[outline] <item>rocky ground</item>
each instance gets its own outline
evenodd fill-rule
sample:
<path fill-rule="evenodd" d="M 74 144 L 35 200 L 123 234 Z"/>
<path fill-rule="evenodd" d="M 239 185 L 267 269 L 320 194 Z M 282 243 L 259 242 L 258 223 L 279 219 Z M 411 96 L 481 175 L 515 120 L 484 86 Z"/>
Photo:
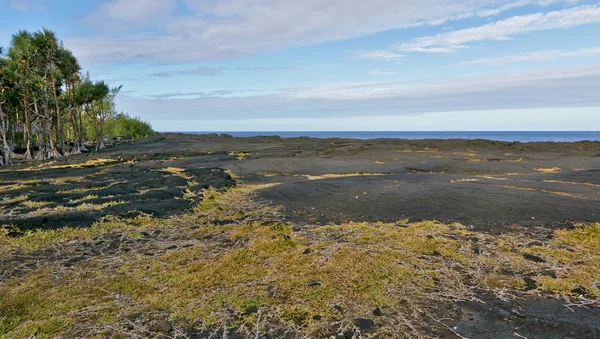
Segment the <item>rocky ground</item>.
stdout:
<path fill-rule="evenodd" d="M 571 144 L 538 143 L 528 144 L 484 141 L 330 140 L 311 139 L 243 138 L 165 134 L 146 140 L 76 157 L 32 164 L 21 164 L 0 170 L 0 223 L 5 226 L 0 241 L 0 332 L 9 337 L 49 336 L 76 337 L 347 337 L 594 338 L 600 336 L 600 273 L 599 258 L 600 184 L 600 142 L 586 142 Z"/>

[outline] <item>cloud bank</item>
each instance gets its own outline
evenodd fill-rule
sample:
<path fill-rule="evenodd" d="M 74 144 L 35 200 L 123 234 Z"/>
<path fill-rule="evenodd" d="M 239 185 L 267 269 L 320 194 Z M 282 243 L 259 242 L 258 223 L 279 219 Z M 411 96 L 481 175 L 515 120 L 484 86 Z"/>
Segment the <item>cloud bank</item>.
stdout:
<path fill-rule="evenodd" d="M 569 107 L 600 107 L 600 63 L 582 66 L 546 69 L 534 72 L 464 78 L 450 81 L 432 80 L 409 82 L 378 82 L 350 83 L 311 87 L 282 89 L 279 93 L 259 96 L 243 97 L 231 96 L 227 97 L 215 96 L 194 98 L 154 99 L 123 97 L 119 104 L 128 111 L 153 120 L 177 119 L 184 120 L 217 120 L 287 118 L 328 118 L 372 115 L 375 111 L 380 116 L 404 115 L 450 111 L 481 111 L 503 109 L 552 108 Z"/>
<path fill-rule="evenodd" d="M 494 40 L 509 40 L 515 35 L 531 32 L 555 29 L 562 29 L 600 22 L 600 5 L 587 5 L 545 13 L 538 13 L 530 15 L 516 16 L 477 27 L 459 30 L 416 39 L 407 43 L 402 43 L 395 46 L 399 51 L 404 52 L 448 53 L 467 47 L 469 43 Z"/>
<path fill-rule="evenodd" d="M 178 0 L 113 0 L 98 7 L 92 15 L 109 20 L 115 20 L 125 25 L 143 25 L 154 20 L 160 27 L 149 32 L 108 37 L 100 35 L 95 37 L 67 37 L 65 42 L 85 61 L 91 63 L 126 61 L 145 61 L 161 63 L 181 63 L 234 58 L 248 55 L 260 50 L 264 51 L 319 43 L 362 36 L 387 30 L 426 25 L 439 25 L 449 21 L 475 16 L 490 16 L 514 8 L 506 5 L 506 0 L 485 0 L 471 1 L 449 0 L 383 0 L 371 1 L 357 0 L 335 1 L 308 0 L 300 1 L 278 0 L 224 0 L 202 1 L 183 0 L 186 11 L 177 11 Z M 454 42 L 452 36 L 441 36 L 416 41 L 401 48 L 412 52 L 424 47 L 430 51 L 445 51 L 448 47 L 455 48 L 467 40 Z M 572 0 L 527 0 L 518 2 L 518 6 L 572 2 Z M 380 53 L 363 54 L 367 58 L 397 59 L 399 55 Z"/>

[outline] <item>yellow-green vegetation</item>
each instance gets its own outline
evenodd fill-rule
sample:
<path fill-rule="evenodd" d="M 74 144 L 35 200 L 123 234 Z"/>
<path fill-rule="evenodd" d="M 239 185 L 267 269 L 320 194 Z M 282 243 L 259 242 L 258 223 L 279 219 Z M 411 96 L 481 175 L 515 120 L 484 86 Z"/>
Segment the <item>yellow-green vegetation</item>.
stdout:
<path fill-rule="evenodd" d="M 26 200 L 22 202 L 22 205 L 30 209 L 38 209 L 50 204 L 50 202 L 38 201 L 34 201 Z"/>
<path fill-rule="evenodd" d="M 21 189 L 27 187 L 22 183 L 17 183 L 13 184 L 10 184 L 6 185 L 4 184 L 0 186 L 0 192 L 7 192 Z"/>
<path fill-rule="evenodd" d="M 111 164 L 117 163 L 119 160 L 111 159 L 100 159 L 91 159 L 83 162 L 79 162 L 71 164 L 57 165 L 55 161 L 46 162 L 38 165 L 29 167 L 22 169 L 13 169 L 10 171 L 39 171 L 51 169 L 75 169 L 95 167 L 99 167 Z"/>
<path fill-rule="evenodd" d="M 557 167 L 550 167 L 548 168 L 537 168 L 533 169 L 537 172 L 544 173 L 556 173 L 561 171 L 561 168 Z"/>
<path fill-rule="evenodd" d="M 5 197 L 2 199 L 0 203 L 3 204 L 8 204 L 20 202 L 26 202 L 29 197 L 26 195 L 17 195 L 19 196 L 9 197 Z"/>
<path fill-rule="evenodd" d="M 238 158 L 238 160 L 243 160 L 247 158 L 249 156 L 253 154 L 249 152 L 235 151 L 233 151 L 228 153 L 230 154 L 228 155 L 233 156 Z"/>
<path fill-rule="evenodd" d="M 186 176 L 185 173 L 185 169 L 181 168 L 168 167 L 170 168 L 165 168 L 161 169 L 161 172 L 169 173 L 173 175 L 178 176 L 185 179 L 191 179 L 191 177 Z"/>
<path fill-rule="evenodd" d="M 114 217 L 105 217 L 101 221 L 94 223 L 91 227 L 81 228 L 74 228 L 68 227 L 51 230 L 41 230 L 29 231 L 18 237 L 9 236 L 7 228 L 0 230 L 0 248 L 5 249 L 18 248 L 25 251 L 26 253 L 30 253 L 73 240 L 89 241 L 95 236 L 117 231 L 131 233 L 147 230 L 159 229 L 169 224 L 166 220 L 155 219 L 145 216 L 140 216 L 126 220 Z"/>
<path fill-rule="evenodd" d="M 67 183 L 68 182 L 77 182 L 84 181 L 85 179 L 85 177 L 81 176 L 69 176 L 71 177 L 63 176 L 65 177 L 61 177 L 53 179 L 53 183 L 56 185 L 63 185 Z"/>
<path fill-rule="evenodd" d="M 62 194 L 72 194 L 85 193 L 103 190 L 111 187 L 115 185 L 127 183 L 126 181 L 114 181 L 107 185 L 86 188 L 82 187 L 79 187 L 71 189 L 65 190 L 61 190 L 57 191 L 57 193 Z"/>
<path fill-rule="evenodd" d="M 205 328 L 240 326 L 258 323 L 260 315 L 246 310 L 255 306 L 273 319 L 309 336 L 320 336 L 328 334 L 328 320 L 342 321 L 368 315 L 376 306 L 401 312 L 408 305 L 472 298 L 478 289 L 516 295 L 535 292 L 555 296 L 579 297 L 598 301 L 600 294 L 596 285 L 600 268 L 600 224 L 582 225 L 573 229 L 554 231 L 552 239 L 539 240 L 521 234 L 497 236 L 475 232 L 459 224 L 443 224 L 438 222 L 356 223 L 323 226 L 305 225 L 296 231 L 289 224 L 278 222 L 279 210 L 257 203 L 250 198 L 254 190 L 263 186 L 246 186 L 225 191 L 208 190 L 203 192 L 203 202 L 183 216 L 165 220 L 141 217 L 131 220 L 108 218 L 88 228 L 35 231 L 16 238 L 0 234 L 0 253 L 9 253 L 17 248 L 30 253 L 56 247 L 66 251 L 73 241 L 90 241 L 96 237 L 113 235 L 132 240 L 144 238 L 143 231 L 162 230 L 157 247 L 176 246 L 149 256 L 141 252 L 119 252 L 91 258 L 66 269 L 57 263 L 49 263 L 7 280 L 0 286 L 0 334 L 15 337 L 68 335 L 76 326 L 88 325 L 88 331 L 108 332 L 117 325 L 118 319 L 141 310 L 166 313 L 173 323 Z M 384 329 L 381 335 L 392 337 L 406 328 Z M 528 292 L 526 277 L 535 281 L 537 287 Z M 572 295 L 575 289 L 585 292 L 583 296 Z M 341 313 L 331 305 L 340 305 L 345 311 Z"/>
<path fill-rule="evenodd" d="M 50 215 L 63 214 L 75 212 L 92 211 L 96 211 L 115 206 L 121 204 L 125 203 L 122 201 L 109 201 L 101 204 L 85 203 L 85 202 L 75 206 L 70 207 L 68 206 L 60 205 L 53 207 L 43 207 L 50 203 L 39 203 L 31 202 L 30 205 L 35 206 L 36 209 L 26 214 L 26 216 L 43 216 Z M 82 202 L 87 199 L 83 199 L 76 202 Z M 31 207 L 27 206 L 30 208 L 35 208 Z"/>
<path fill-rule="evenodd" d="M 301 175 L 308 180 L 320 180 L 325 179 L 340 178 L 347 177 L 368 176 L 382 176 L 389 175 L 389 173 L 347 173 L 341 174 L 327 173 L 329 174 L 317 175 Z"/>
<path fill-rule="evenodd" d="M 597 188 L 600 188 L 600 184 L 596 184 L 583 182 L 570 182 L 554 180 L 544 180 L 544 182 L 551 183 L 555 183 L 571 185 L 580 185 Z"/>

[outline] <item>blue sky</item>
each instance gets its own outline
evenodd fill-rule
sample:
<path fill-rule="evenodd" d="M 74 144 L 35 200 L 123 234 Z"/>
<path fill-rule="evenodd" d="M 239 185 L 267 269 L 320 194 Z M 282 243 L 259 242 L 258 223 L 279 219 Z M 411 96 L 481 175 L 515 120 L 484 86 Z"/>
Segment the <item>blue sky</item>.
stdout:
<path fill-rule="evenodd" d="M 125 88 L 117 100 L 120 109 L 151 122 L 155 129 L 164 131 L 367 130 L 600 130 L 600 2 L 579 0 L 526 0 L 510 1 L 488 0 L 356 0 L 334 1 L 310 0 L 113 0 L 97 1 L 37 0 L 0 0 L 0 45 L 7 46 L 13 33 L 20 29 L 35 30 L 45 27 L 56 31 L 93 77 Z"/>

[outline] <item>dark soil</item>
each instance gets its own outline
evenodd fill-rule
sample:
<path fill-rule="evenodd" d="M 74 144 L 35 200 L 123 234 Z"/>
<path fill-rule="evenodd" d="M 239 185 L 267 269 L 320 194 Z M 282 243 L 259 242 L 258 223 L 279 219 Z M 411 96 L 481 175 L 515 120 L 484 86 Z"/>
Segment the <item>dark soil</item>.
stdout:
<path fill-rule="evenodd" d="M 282 139 L 277 137 L 233 138 L 227 136 L 162 134 L 148 140 L 122 145 L 100 152 L 60 159 L 48 166 L 83 163 L 92 159 L 114 159 L 118 162 L 92 167 L 29 170 L 30 164 L 16 165 L 0 171 L 0 225 L 11 224 L 22 230 L 71 226 L 87 226 L 104 215 L 130 216 L 141 213 L 162 217 L 181 213 L 202 199 L 201 189 L 212 187 L 220 188 L 235 185 L 227 169 L 246 184 L 267 185 L 259 191 L 258 199 L 283 206 L 286 219 L 293 221 L 294 227 L 350 220 L 384 221 L 433 219 L 465 223 L 482 232 L 514 232 L 519 225 L 545 236 L 556 228 L 570 227 L 578 222 L 600 222 L 600 142 L 560 143 L 513 143 L 478 140 L 329 140 L 304 138 Z M 502 301 L 496 297 L 482 294 L 482 302 L 467 302 L 439 306 L 435 316 L 452 320 L 455 333 L 471 338 L 600 338 L 600 308 L 567 308 L 568 301 L 548 299 L 528 299 L 517 301 Z M 57 257 L 66 264 L 106 252 L 123 251 L 132 246 L 137 249 L 160 234 L 150 234 L 134 243 L 124 243 L 120 236 L 102 238 L 91 244 L 78 244 L 82 257 Z M 28 201 L 46 203 L 43 208 L 76 207 L 82 204 L 119 203 L 101 210 L 85 210 L 66 213 L 36 213 L 36 208 L 27 208 L 22 201 L 6 202 L 26 194 Z M 457 335 L 432 322 L 430 328 L 437 328 L 435 336 L 453 338 Z M 82 177 L 57 185 L 54 180 L 65 177 Z M 181 168 L 183 176 L 163 171 L 167 168 Z M 362 319 L 359 323 L 371 326 L 372 319 Z M 5 188 L 26 181 L 23 187 Z M 89 195 L 98 196 L 88 200 L 80 200 Z"/>
<path fill-rule="evenodd" d="M 129 217 L 144 213 L 158 217 L 164 217 L 183 212 L 197 203 L 201 198 L 201 191 L 209 187 L 220 188 L 234 186 L 234 180 L 221 168 L 193 166 L 186 167 L 181 176 L 165 171 L 171 165 L 169 161 L 165 161 L 166 153 L 156 153 L 152 156 L 141 154 L 134 156 L 129 153 L 139 145 L 135 143 L 104 151 L 42 163 L 39 169 L 29 170 L 26 164 L 11 167 L 0 172 L 1 186 L 20 185 L 10 189 L 1 190 L 3 200 L 0 200 L 0 225 L 12 225 L 23 231 L 37 229 L 44 229 L 66 227 L 86 227 L 103 216 L 112 215 Z M 118 161 L 108 164 L 78 168 L 51 168 L 84 163 L 96 159 L 110 159 Z M 162 137 L 140 143 L 143 148 L 153 145 Z M 101 209 L 88 208 L 84 205 L 101 205 L 109 203 L 115 204 Z M 44 203 L 43 207 L 27 207 L 25 202 Z M 67 211 L 52 211 L 58 207 L 67 207 Z M 25 200 L 10 201 L 11 199 L 26 196 Z M 54 180 L 66 178 L 70 178 L 59 184 Z M 183 197 L 189 191 L 196 196 Z M 127 152 L 119 152 L 127 148 Z"/>
<path fill-rule="evenodd" d="M 485 303 L 468 302 L 456 304 L 462 318 L 455 325 L 459 333 L 470 338 L 515 338 L 516 334 L 532 339 L 536 338 L 543 339 L 574 338 L 600 338 L 600 308 L 567 307 L 568 302 L 548 299 L 532 299 L 516 301 L 503 301 L 485 294 L 482 298 Z"/>

